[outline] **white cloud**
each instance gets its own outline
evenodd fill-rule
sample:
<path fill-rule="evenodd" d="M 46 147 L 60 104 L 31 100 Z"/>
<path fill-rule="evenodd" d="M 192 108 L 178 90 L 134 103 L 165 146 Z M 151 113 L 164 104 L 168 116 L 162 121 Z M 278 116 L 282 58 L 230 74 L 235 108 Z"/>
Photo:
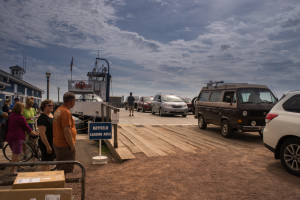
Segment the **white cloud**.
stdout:
<path fill-rule="evenodd" d="M 299 2 L 291 0 L 287 1 L 280 0 L 272 1 L 241 1 L 237 2 L 232 0 L 196 1 L 173 1 L 153 0 L 154 3 L 158 3 L 172 14 L 172 18 L 156 19 L 157 23 L 164 24 L 168 27 L 177 21 L 181 21 L 182 13 L 189 15 L 189 8 L 192 14 L 190 20 L 175 29 L 173 36 L 177 34 L 195 34 L 188 39 L 181 36 L 172 41 L 166 42 L 147 38 L 140 33 L 128 29 L 124 30 L 118 27 L 115 22 L 129 20 L 140 20 L 133 11 L 127 13 L 123 16 L 118 16 L 118 9 L 124 6 L 130 6 L 130 1 L 101 1 L 97 0 L 81 1 L 46 1 L 32 0 L 30 1 L 6 1 L 0 4 L 0 51 L 3 57 L 8 54 L 7 49 L 15 50 L 15 44 L 20 44 L 37 48 L 47 48 L 49 44 L 90 51 L 100 50 L 102 56 L 130 63 L 141 67 L 132 68 L 128 66 L 128 71 L 132 70 L 133 77 L 128 76 L 123 79 L 121 75 L 117 73 L 115 86 L 124 89 L 142 80 L 133 76 L 146 77 L 142 71 L 148 72 L 156 82 L 147 81 L 154 88 L 165 84 L 168 90 L 168 84 L 180 82 L 181 87 L 188 86 L 192 87 L 195 82 L 203 83 L 211 79 L 216 80 L 222 79 L 234 82 L 249 82 L 258 81 L 265 84 L 273 84 L 277 87 L 281 87 L 279 83 L 263 80 L 267 77 L 274 76 L 298 81 L 299 70 L 295 67 L 300 63 L 299 53 L 300 9 Z M 45 67 L 45 63 L 36 59 L 35 64 L 37 72 L 47 69 L 57 73 L 57 66 L 51 65 Z M 152 18 L 161 17 L 154 9 Z M 153 23 L 153 19 L 149 19 L 141 24 Z M 57 79 L 63 84 L 63 77 Z M 282 73 L 294 74 L 281 76 Z M 79 72 L 82 74 L 86 68 Z M 197 19 L 201 22 L 197 25 Z M 284 66 L 287 70 L 283 71 Z M 257 74 L 258 69 L 261 73 Z M 161 34 L 153 32 L 152 34 Z"/>

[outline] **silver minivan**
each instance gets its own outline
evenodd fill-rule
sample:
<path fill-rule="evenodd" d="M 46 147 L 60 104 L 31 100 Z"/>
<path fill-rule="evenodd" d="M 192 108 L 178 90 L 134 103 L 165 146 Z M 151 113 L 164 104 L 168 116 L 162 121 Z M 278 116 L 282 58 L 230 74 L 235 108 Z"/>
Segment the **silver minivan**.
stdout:
<path fill-rule="evenodd" d="M 156 94 L 152 102 L 152 114 L 159 113 L 160 116 L 169 114 L 172 115 L 182 115 L 182 117 L 186 117 L 188 113 L 188 108 L 186 103 L 179 97 L 175 95 L 168 95 Z"/>

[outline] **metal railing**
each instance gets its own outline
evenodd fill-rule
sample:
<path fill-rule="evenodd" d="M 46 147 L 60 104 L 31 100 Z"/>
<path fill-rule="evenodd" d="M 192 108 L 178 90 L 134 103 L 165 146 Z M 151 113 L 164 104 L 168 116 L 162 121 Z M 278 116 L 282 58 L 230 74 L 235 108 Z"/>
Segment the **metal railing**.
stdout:
<path fill-rule="evenodd" d="M 81 200 L 84 200 L 85 198 L 85 180 L 86 172 L 84 167 L 81 162 L 75 161 L 43 161 L 41 162 L 14 162 L 4 163 L 0 163 L 0 167 L 21 166 L 29 166 L 31 167 L 41 165 L 49 165 L 68 164 L 75 164 L 77 165 L 81 168 L 82 174 L 81 178 L 66 178 L 65 181 L 67 183 L 72 183 L 81 182 Z M 14 181 L 0 181 L 0 186 L 6 186 L 13 185 Z"/>

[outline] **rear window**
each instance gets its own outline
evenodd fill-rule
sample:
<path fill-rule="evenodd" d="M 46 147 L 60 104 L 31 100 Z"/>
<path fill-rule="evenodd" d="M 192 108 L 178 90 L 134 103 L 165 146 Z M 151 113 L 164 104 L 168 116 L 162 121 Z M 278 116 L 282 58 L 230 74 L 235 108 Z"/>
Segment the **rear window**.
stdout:
<path fill-rule="evenodd" d="M 201 92 L 201 94 L 199 96 L 199 101 L 208 101 L 209 93 L 210 92 Z"/>
<path fill-rule="evenodd" d="M 283 106 L 284 110 L 291 112 L 293 112 L 300 113 L 300 95 L 296 95 L 294 96 L 289 99 L 284 103 L 283 102 Z"/>
<path fill-rule="evenodd" d="M 220 91 L 213 91 L 210 97 L 210 102 L 219 102 L 220 101 L 220 97 L 222 92 Z"/>

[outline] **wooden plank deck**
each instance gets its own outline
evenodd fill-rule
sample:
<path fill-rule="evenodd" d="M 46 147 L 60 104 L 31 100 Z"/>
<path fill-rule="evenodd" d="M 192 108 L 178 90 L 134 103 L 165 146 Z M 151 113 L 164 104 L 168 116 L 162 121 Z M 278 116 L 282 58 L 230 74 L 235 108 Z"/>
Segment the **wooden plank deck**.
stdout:
<path fill-rule="evenodd" d="M 173 125 L 118 125 L 118 148 L 113 148 L 113 139 L 109 140 L 105 140 L 106 143 L 113 155 L 117 160 L 122 161 L 136 158 L 135 157 L 135 154 L 142 153 L 149 157 L 166 156 L 174 154 L 178 151 L 182 151 L 192 153 L 196 153 L 196 149 L 202 148 L 204 151 L 208 151 L 210 149 L 214 149 L 214 146 L 210 145 L 210 141 L 202 141 L 202 138 L 195 137 L 197 133 L 194 132 L 190 133 L 183 133 L 184 131 L 179 126 Z M 196 125 L 189 125 L 194 127 Z"/>

